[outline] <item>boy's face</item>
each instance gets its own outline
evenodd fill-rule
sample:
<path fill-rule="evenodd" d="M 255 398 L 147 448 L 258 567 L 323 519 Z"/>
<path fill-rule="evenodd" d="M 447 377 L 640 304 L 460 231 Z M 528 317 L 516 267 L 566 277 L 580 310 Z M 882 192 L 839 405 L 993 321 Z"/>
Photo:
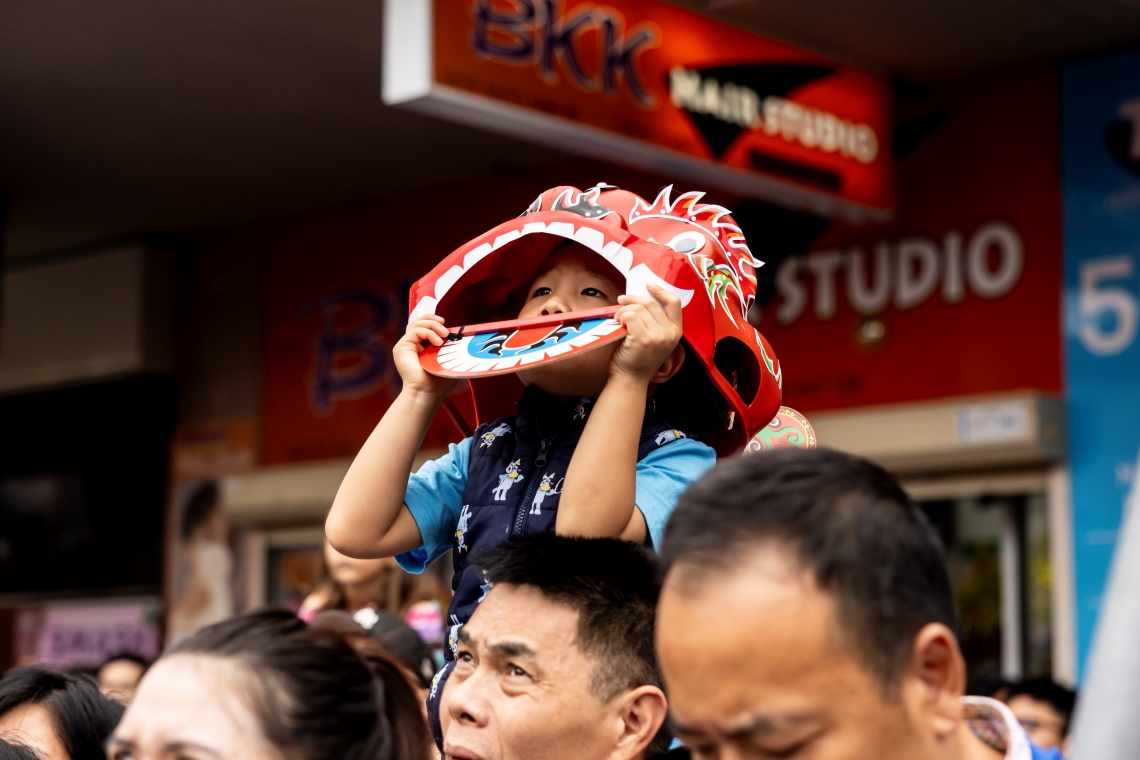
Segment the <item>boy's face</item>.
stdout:
<path fill-rule="evenodd" d="M 528 298 L 518 316 L 524 318 L 594 309 L 617 305 L 617 298 L 626 291 L 607 271 L 607 266 L 594 252 L 574 243 L 560 246 L 544 264 L 544 268 L 531 285 Z M 570 397 L 577 396 L 597 397 L 606 384 L 611 356 L 619 343 L 614 342 L 563 361 L 519 371 L 517 375 L 527 385 L 535 385 L 553 395 Z"/>

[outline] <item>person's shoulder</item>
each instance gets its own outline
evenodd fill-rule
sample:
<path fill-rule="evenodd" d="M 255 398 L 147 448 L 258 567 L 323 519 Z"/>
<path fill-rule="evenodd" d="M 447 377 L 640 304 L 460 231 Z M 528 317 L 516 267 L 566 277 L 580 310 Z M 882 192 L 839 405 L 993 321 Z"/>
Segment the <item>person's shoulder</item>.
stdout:
<path fill-rule="evenodd" d="M 649 431 L 653 446 L 649 452 L 649 456 L 689 457 L 710 458 L 715 460 L 716 454 L 713 448 L 684 430 L 666 427 L 655 431 Z"/>
<path fill-rule="evenodd" d="M 639 476 L 652 476 L 687 483 L 697 480 L 716 464 L 716 451 L 703 442 L 688 437 L 679 437 L 656 442 L 638 463 Z"/>

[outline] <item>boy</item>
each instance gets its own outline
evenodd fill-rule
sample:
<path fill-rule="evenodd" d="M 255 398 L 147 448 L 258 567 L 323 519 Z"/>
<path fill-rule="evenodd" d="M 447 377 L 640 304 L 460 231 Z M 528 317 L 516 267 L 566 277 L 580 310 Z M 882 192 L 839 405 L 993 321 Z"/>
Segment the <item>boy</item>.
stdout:
<path fill-rule="evenodd" d="M 413 319 L 392 353 L 404 387 L 363 447 L 341 485 L 326 524 L 326 537 L 340 552 L 357 557 L 395 556 L 406 571 L 419 572 L 449 549 L 455 560 L 454 596 L 449 612 L 449 665 L 438 675 L 429 699 L 433 728 L 438 737 L 438 695 L 450 669 L 455 637 L 488 588 L 470 557 L 512 535 L 542 532 L 658 543 L 679 493 L 715 464 L 716 451 L 657 415 L 653 395 L 684 368 L 687 354 L 682 339 L 682 302 L 675 289 L 645 281 L 642 295 L 627 294 L 620 272 L 595 251 L 569 239 L 553 249 L 526 291 L 519 319 L 619 305 L 615 318 L 628 329 L 624 339 L 567 359 L 517 371 L 526 388 L 519 402 L 519 414 L 482 425 L 470 437 L 408 477 L 420 442 L 455 381 L 433 376 L 422 369 L 418 357 L 424 343 L 441 346 L 449 335 L 442 318 L 431 313 Z M 545 195 L 556 197 L 545 219 L 585 217 L 578 229 L 618 231 L 634 244 L 621 227 L 603 228 L 604 218 L 616 212 L 597 203 L 601 187 L 582 193 L 548 191 L 527 211 L 537 218 Z M 708 235 L 711 249 L 717 233 L 687 231 L 702 211 L 715 208 L 718 221 L 728 213 L 720 207 L 704 206 L 676 214 L 683 233 L 675 236 L 677 249 L 638 241 L 651 255 L 690 256 Z M 755 346 L 761 340 L 742 318 L 747 310 L 742 294 L 735 314 L 718 317 L 746 326 Z M 765 423 L 774 412 L 770 396 L 778 380 L 767 378 L 769 395 L 757 403 Z M 684 274 L 700 286 L 701 270 L 691 258 Z M 727 302 L 725 294 L 709 289 L 709 310 Z M 619 202 L 625 195 L 649 207 L 630 193 L 607 193 Z"/>
<path fill-rule="evenodd" d="M 570 417 L 578 415 L 585 423 L 567 469 L 559 473 L 555 529 L 558 534 L 621 538 L 643 543 L 651 533 L 646 515 L 635 507 L 637 451 L 650 388 L 670 380 L 684 365 L 680 301 L 673 295 L 650 284 L 651 297 L 626 295 L 591 252 L 572 242 L 557 249 L 545 263 L 518 318 L 621 305 L 615 317 L 627 327 L 627 338 L 569 359 L 517 372 L 524 384 L 546 392 L 541 402 L 530 392 L 532 404 L 558 402 Z M 495 421 L 474 445 L 469 438 L 440 460 L 428 464 L 408 482 L 408 474 L 423 435 L 456 381 L 431 375 L 421 368 L 418 357 L 424 341 L 441 346 L 448 334 L 441 317 L 432 314 L 413 321 L 393 350 L 393 357 L 404 387 L 360 452 L 340 488 L 326 527 L 331 542 L 350 556 L 395 556 L 425 546 L 420 521 L 435 521 L 425 513 L 439 505 L 423 502 L 444 497 L 424 486 L 440 484 L 440 470 L 454 466 L 457 458 L 469 459 L 472 446 L 484 452 L 509 430 L 510 422 Z M 681 489 L 715 463 L 715 451 L 691 438 L 682 438 L 674 448 L 689 472 L 677 480 Z M 491 501 L 513 502 L 531 478 L 541 481 L 546 472 L 522 473 L 511 459 L 497 484 Z M 534 511 L 555 512 L 550 489 L 542 493 Z M 656 511 L 648 517 L 658 536 L 668 516 Z M 407 482 L 412 504 L 404 504 L 404 493 L 390 484 Z M 461 506 L 449 504 L 457 519 L 449 521 L 450 533 L 460 520 Z"/>

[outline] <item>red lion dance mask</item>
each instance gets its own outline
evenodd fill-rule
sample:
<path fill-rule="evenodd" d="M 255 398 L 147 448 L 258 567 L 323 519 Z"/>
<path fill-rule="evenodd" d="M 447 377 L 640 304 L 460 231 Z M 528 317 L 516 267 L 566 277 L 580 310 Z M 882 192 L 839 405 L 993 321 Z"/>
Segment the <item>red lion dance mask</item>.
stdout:
<path fill-rule="evenodd" d="M 494 228 L 455 250 L 410 289 L 410 318 L 435 312 L 451 327 L 515 318 L 544 260 L 556 246 L 570 239 L 601 256 L 624 279 L 627 294 L 646 294 L 646 284 L 653 283 L 675 294 L 682 302 L 684 344 L 689 356 L 681 373 L 657 391 L 677 394 L 678 407 L 691 411 L 687 424 L 722 455 L 739 450 L 775 416 L 781 404 L 782 372 L 771 346 L 745 318 L 756 296 L 756 271 L 763 264 L 753 256 L 741 231 L 725 207 L 700 202 L 705 193 L 691 192 L 674 197 L 671 185 L 662 190 L 652 202 L 603 183 L 586 191 L 564 185 L 544 192 L 519 217 Z M 522 386 L 512 374 L 502 378 L 470 378 L 478 423 L 511 412 Z"/>

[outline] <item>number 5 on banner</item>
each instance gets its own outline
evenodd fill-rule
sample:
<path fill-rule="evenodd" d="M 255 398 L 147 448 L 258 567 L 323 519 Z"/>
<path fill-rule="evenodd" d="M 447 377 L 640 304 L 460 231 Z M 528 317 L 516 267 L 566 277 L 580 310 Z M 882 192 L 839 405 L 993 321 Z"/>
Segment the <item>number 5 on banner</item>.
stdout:
<path fill-rule="evenodd" d="M 1123 255 L 1084 262 L 1080 268 L 1080 284 L 1078 296 L 1078 312 L 1081 321 L 1078 336 L 1083 346 L 1091 353 L 1102 356 L 1108 356 L 1118 354 L 1126 350 L 1134 340 L 1138 325 L 1138 306 L 1136 296 L 1119 286 L 1100 286 L 1103 281 L 1130 277 L 1134 268 L 1131 256 Z M 1113 316 L 1114 323 L 1110 330 L 1104 331 L 1098 321 L 1106 311 Z"/>

